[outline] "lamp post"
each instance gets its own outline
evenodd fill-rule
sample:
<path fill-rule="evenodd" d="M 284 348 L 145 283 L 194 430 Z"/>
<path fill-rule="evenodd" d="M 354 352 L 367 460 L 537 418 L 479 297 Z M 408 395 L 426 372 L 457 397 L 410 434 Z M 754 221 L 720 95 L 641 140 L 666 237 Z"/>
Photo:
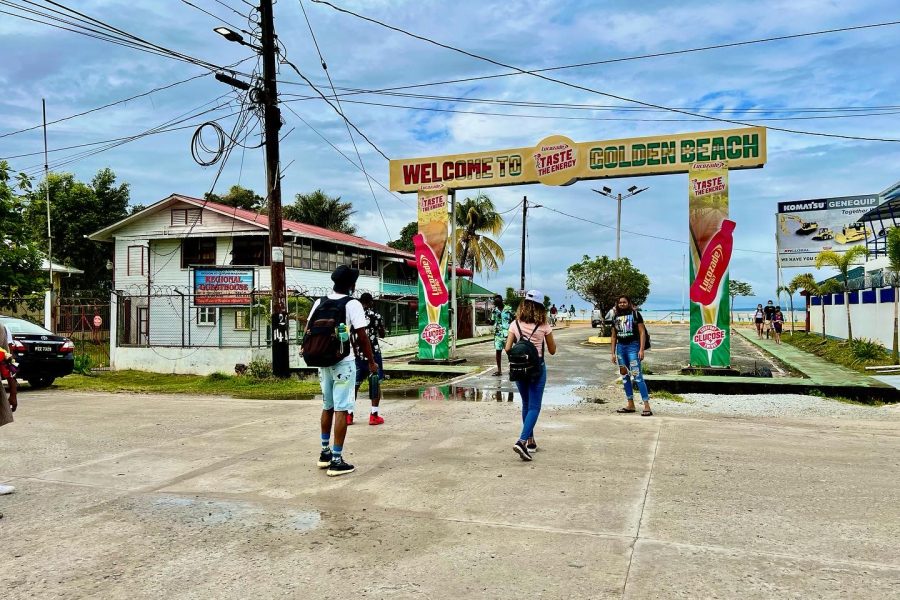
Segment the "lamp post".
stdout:
<path fill-rule="evenodd" d="M 647 187 L 640 189 L 636 186 L 629 187 L 627 193 L 624 197 L 622 193 L 614 194 L 612 189 L 604 186 L 601 190 L 592 189 L 597 193 L 617 200 L 618 205 L 617 210 L 616 245 L 616 259 L 620 258 L 621 219 L 622 209 L 622 200 L 636 195 L 648 189 Z"/>

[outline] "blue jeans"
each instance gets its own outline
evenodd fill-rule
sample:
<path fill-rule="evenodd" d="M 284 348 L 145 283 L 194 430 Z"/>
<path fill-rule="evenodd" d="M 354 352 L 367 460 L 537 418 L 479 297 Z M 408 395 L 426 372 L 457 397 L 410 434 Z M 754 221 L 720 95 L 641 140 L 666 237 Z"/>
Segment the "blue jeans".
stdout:
<path fill-rule="evenodd" d="M 517 381 L 516 384 L 522 400 L 522 408 L 523 428 L 520 437 L 521 440 L 527 440 L 533 437 L 534 428 L 536 424 L 541 410 L 542 398 L 546 381 L 546 364 L 542 362 L 540 376 L 535 381 Z"/>
<path fill-rule="evenodd" d="M 635 340 L 628 343 L 617 343 L 616 348 L 616 354 L 619 367 L 625 367 L 628 371 L 624 376 L 624 388 L 625 394 L 628 399 L 632 399 L 634 394 L 633 383 L 636 383 L 643 401 L 649 401 L 649 391 L 643 377 L 640 359 L 639 360 L 640 340 Z"/>

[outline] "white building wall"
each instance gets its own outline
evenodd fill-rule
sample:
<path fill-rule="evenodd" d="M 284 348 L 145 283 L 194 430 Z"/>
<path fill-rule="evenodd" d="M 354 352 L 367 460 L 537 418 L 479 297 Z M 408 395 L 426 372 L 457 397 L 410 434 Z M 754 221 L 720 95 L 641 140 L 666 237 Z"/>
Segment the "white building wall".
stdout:
<path fill-rule="evenodd" d="M 875 340 L 887 348 L 892 347 L 893 325 L 893 303 L 889 302 L 885 303 L 880 303 L 880 291 L 876 290 L 876 304 L 850 304 L 851 316 L 854 338 L 865 338 Z M 847 318 L 846 305 L 825 305 L 825 321 L 826 335 L 834 338 L 847 339 Z M 810 330 L 815 333 L 822 334 L 822 306 L 810 306 Z"/>

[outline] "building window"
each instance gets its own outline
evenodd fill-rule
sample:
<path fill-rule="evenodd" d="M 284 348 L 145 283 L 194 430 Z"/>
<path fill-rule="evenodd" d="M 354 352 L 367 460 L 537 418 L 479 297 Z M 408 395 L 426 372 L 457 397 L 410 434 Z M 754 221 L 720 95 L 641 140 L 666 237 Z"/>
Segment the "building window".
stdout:
<path fill-rule="evenodd" d="M 171 209 L 171 226 L 191 226 L 199 224 L 202 224 L 202 209 L 198 208 L 185 208 L 181 209 Z"/>
<path fill-rule="evenodd" d="M 181 245 L 182 253 L 182 268 L 186 269 L 193 265 L 216 265 L 216 238 L 189 238 L 183 240 Z"/>
<path fill-rule="evenodd" d="M 197 322 L 198 326 L 214 326 L 216 323 L 216 307 L 199 307 L 197 310 Z"/>
<path fill-rule="evenodd" d="M 270 266 L 270 259 L 269 242 L 268 238 L 261 236 L 240 236 L 233 238 L 232 260 L 231 265 L 264 266 Z"/>
<path fill-rule="evenodd" d="M 127 275 L 147 275 L 146 262 L 146 246 L 129 246 L 127 253 Z"/>
<path fill-rule="evenodd" d="M 237 309 L 235 312 L 235 319 L 234 330 L 249 330 L 251 326 L 251 317 L 249 309 Z"/>

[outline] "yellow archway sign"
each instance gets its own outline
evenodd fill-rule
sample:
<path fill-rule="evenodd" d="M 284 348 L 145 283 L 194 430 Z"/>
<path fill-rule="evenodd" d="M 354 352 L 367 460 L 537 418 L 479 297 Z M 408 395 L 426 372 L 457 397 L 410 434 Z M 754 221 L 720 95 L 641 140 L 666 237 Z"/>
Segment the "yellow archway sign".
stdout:
<path fill-rule="evenodd" d="M 691 173 L 691 282 L 702 276 L 713 289 L 707 290 L 701 302 L 691 301 L 692 364 L 696 366 L 727 366 L 730 359 L 730 328 L 722 316 L 728 314 L 728 288 L 727 261 L 713 257 L 704 262 L 708 246 L 727 218 L 727 170 L 761 168 L 767 160 L 765 127 L 747 128 L 586 142 L 576 142 L 563 135 L 551 135 L 532 147 L 518 148 L 390 161 L 390 190 L 400 192 L 417 192 L 419 197 L 420 233 L 416 241 L 416 262 L 420 273 L 419 294 L 419 359 L 444 360 L 450 358 L 450 345 L 448 305 L 455 306 L 455 270 L 449 293 L 426 295 L 422 278 L 433 287 L 440 287 L 434 279 L 434 265 L 455 264 L 455 233 L 436 235 L 439 219 L 432 215 L 422 219 L 437 207 L 445 214 L 447 205 L 454 211 L 455 190 L 541 183 L 554 186 L 569 185 L 580 180 L 686 173 Z M 715 194 L 707 194 L 706 183 L 715 184 Z M 700 273 L 699 268 L 708 264 L 709 273 Z M 728 235 L 734 224 L 729 222 Z"/>

